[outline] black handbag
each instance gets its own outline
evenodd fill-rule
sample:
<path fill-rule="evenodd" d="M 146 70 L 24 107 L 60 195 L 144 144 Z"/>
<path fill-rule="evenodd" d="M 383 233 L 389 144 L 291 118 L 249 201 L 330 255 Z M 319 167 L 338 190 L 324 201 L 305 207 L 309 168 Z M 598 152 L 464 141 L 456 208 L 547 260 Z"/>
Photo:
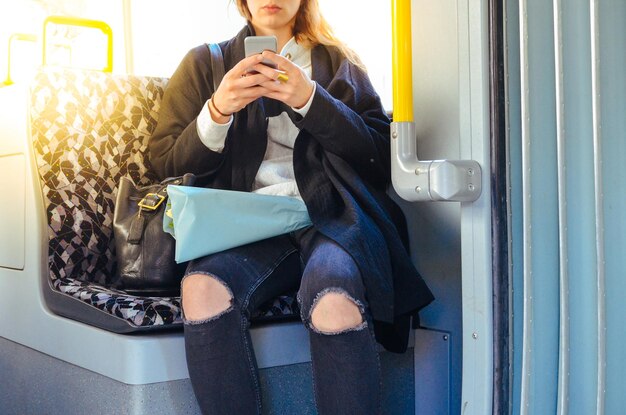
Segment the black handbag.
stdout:
<path fill-rule="evenodd" d="M 113 229 L 116 249 L 117 271 L 112 287 L 133 295 L 148 296 L 179 296 L 179 287 L 186 263 L 179 265 L 174 261 L 175 239 L 169 234 L 163 231 L 163 218 L 166 208 L 168 184 L 192 186 L 197 178 L 192 174 L 187 174 L 181 177 L 169 178 L 160 183 L 143 187 L 137 187 L 131 178 L 122 177 L 119 184 L 113 220 Z"/>
<path fill-rule="evenodd" d="M 160 183 L 139 188 L 129 177 L 122 177 L 119 184 L 114 212 L 113 229 L 116 250 L 117 272 L 111 286 L 133 295 L 150 296 L 178 296 L 180 292 L 180 281 L 184 273 L 186 264 L 175 264 L 175 239 L 169 234 L 163 231 L 163 216 L 166 210 L 167 184 L 191 186 L 204 175 L 185 174 L 181 177 L 169 178 Z M 217 89 L 225 73 L 223 57 L 218 44 L 207 44 L 211 58 L 214 91 Z"/>

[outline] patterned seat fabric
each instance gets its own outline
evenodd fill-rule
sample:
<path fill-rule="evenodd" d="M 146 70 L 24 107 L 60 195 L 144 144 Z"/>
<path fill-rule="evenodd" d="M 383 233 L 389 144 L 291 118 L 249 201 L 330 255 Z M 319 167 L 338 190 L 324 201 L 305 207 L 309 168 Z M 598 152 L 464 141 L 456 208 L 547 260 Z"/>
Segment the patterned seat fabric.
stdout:
<path fill-rule="evenodd" d="M 115 274 L 116 265 L 112 229 L 112 223 L 117 184 L 121 176 L 128 175 L 139 185 L 154 183 L 157 179 L 150 169 L 148 158 L 147 143 L 156 124 L 160 103 L 168 79 L 162 78 L 112 75 L 94 71 L 59 69 L 46 69 L 37 75 L 31 87 L 30 104 L 31 133 L 48 222 L 49 246 L 49 276 L 52 288 L 126 321 L 133 326 L 140 327 L 173 325 L 182 323 L 179 297 L 142 297 L 129 295 L 125 292 L 107 288 Z M 263 306 L 253 318 L 259 320 L 298 314 L 297 304 L 293 296 L 283 296 Z"/>

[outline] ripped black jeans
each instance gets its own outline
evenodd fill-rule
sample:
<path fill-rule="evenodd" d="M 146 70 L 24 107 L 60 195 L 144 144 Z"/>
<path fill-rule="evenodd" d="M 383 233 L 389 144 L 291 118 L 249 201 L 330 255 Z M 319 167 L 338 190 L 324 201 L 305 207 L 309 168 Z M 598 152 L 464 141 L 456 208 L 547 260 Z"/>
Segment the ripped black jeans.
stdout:
<path fill-rule="evenodd" d="M 188 266 L 186 274 L 206 274 L 222 282 L 232 294 L 233 300 L 230 307 L 222 313 L 203 321 L 185 321 L 184 328 L 186 356 L 192 386 L 203 414 L 261 414 L 261 399 L 256 362 L 249 333 L 249 316 L 259 305 L 289 290 L 297 289 L 302 319 L 309 330 L 315 400 L 319 414 L 380 414 L 381 396 L 381 379 L 379 358 L 361 276 L 352 257 L 338 245 L 312 228 L 258 242 L 192 261 Z M 331 291 L 345 295 L 357 305 L 364 321 L 358 326 L 335 333 L 324 333 L 311 325 L 311 313 L 320 298 Z"/>

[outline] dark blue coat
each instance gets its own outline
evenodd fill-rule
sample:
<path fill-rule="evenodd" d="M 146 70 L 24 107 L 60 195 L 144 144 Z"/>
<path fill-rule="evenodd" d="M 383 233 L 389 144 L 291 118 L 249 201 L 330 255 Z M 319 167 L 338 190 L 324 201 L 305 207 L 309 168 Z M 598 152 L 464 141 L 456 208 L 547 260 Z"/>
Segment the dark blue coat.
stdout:
<path fill-rule="evenodd" d="M 346 59 L 335 47 L 316 46 L 312 51 L 312 78 L 317 84 L 315 95 L 306 117 L 301 117 L 283 103 L 269 99 L 259 99 L 237 113 L 227 136 L 223 153 L 216 153 L 204 146 L 197 135 L 196 118 L 202 107 L 213 92 L 210 56 L 206 45 L 191 50 L 185 57 L 172 77 L 164 95 L 157 127 L 150 142 L 151 164 L 161 178 L 189 173 L 209 174 L 205 184 L 211 187 L 244 191 L 250 191 L 267 146 L 267 117 L 286 111 L 300 131 L 295 143 L 293 158 L 296 181 L 313 223 L 318 230 L 338 243 L 352 255 L 358 265 L 364 281 L 378 341 L 389 350 L 402 352 L 406 349 L 410 316 L 432 301 L 433 296 L 411 262 L 407 249 L 406 225 L 401 211 L 386 193 L 390 178 L 389 120 L 366 74 Z M 244 57 L 244 38 L 253 33 L 246 26 L 235 38 L 221 44 L 227 71 Z"/>

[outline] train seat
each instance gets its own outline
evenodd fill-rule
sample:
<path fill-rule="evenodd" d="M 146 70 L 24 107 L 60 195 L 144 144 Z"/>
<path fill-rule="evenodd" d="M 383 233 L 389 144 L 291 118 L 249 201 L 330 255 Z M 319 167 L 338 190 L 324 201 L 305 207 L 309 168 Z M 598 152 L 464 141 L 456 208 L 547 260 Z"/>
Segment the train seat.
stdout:
<path fill-rule="evenodd" d="M 181 327 L 180 297 L 140 297 L 107 287 L 115 275 L 116 264 L 112 225 L 115 197 L 120 176 L 128 175 L 141 186 L 157 181 L 150 169 L 147 150 L 148 141 L 156 125 L 160 104 L 168 79 L 127 75 L 114 75 L 96 71 L 71 69 L 45 68 L 36 75 L 30 89 L 29 116 L 32 145 L 47 219 L 49 273 L 42 276 L 43 294 L 48 307 L 57 314 L 118 333 L 124 333 Z M 294 295 L 287 294 L 265 304 L 253 318 L 253 322 L 294 318 L 299 314 Z"/>

